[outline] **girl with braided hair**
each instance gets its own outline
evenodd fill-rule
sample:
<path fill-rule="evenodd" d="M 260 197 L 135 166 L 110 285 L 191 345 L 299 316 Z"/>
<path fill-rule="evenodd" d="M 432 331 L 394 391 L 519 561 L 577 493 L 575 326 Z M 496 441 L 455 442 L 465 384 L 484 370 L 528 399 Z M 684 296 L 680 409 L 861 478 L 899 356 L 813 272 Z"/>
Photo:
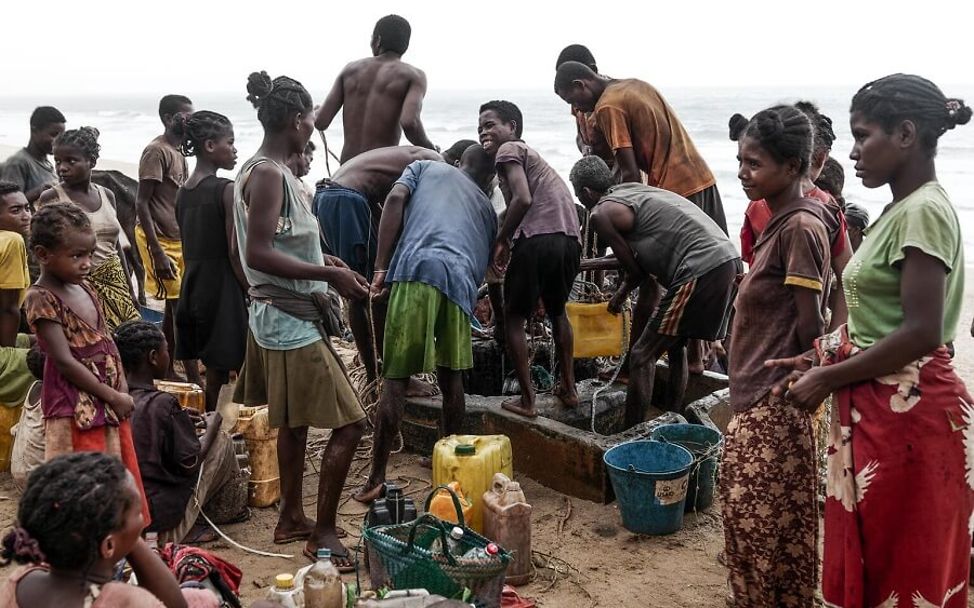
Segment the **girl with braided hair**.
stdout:
<path fill-rule="evenodd" d="M 834 394 L 828 467 L 823 564 L 823 597 L 829 606 L 917 606 L 966 607 L 974 504 L 974 400 L 952 367 L 946 345 L 955 338 L 962 302 L 964 275 L 963 245 L 958 217 L 936 174 L 935 159 L 938 138 L 954 127 L 969 122 L 973 111 L 960 99 L 947 98 L 933 82 L 915 75 L 894 74 L 864 85 L 852 99 L 850 120 L 854 143 L 850 155 L 858 176 L 868 189 L 889 185 L 892 200 L 873 223 L 845 271 L 844 283 L 849 309 L 848 324 L 816 341 L 815 350 L 798 357 L 773 361 L 767 364 L 794 369 L 775 390 L 794 402 L 810 406 Z"/>
<path fill-rule="evenodd" d="M 38 200 L 38 207 L 54 202 L 73 203 L 80 207 L 88 216 L 96 237 L 96 243 L 90 272 L 87 279 L 98 295 L 102 305 L 109 332 L 125 321 L 139 318 L 137 298 L 133 291 L 119 237 L 122 231 L 116 212 L 115 196 L 113 192 L 91 181 L 91 173 L 99 158 L 100 146 L 98 142 L 99 131 L 95 128 L 87 126 L 63 132 L 54 142 L 54 160 L 60 183 L 42 194 Z"/>
<path fill-rule="evenodd" d="M 4 564 L 16 562 L 25 566 L 10 574 L 0 591 L 0 605 L 13 608 L 43 606 L 109 608 L 117 606 L 136 608 L 182 608 L 186 606 L 175 577 L 140 537 L 143 525 L 140 493 L 133 478 L 117 459 L 98 453 L 87 452 L 57 457 L 32 471 L 18 506 L 16 526 L 3 537 L 0 558 Z M 113 580 L 116 563 L 126 558 L 140 582 L 138 587 Z"/>
<path fill-rule="evenodd" d="M 772 389 L 787 371 L 764 367 L 767 359 L 801 355 L 824 330 L 823 310 L 829 288 L 830 266 L 830 233 L 838 226 L 833 215 L 817 200 L 807 198 L 803 191 L 812 156 L 813 128 L 807 116 L 793 106 L 778 106 L 760 112 L 743 126 L 738 140 L 739 178 L 750 200 L 766 200 L 773 215 L 756 245 L 750 270 L 739 287 L 729 356 L 730 400 L 735 413 L 726 431 L 720 490 L 726 543 L 725 558 L 735 607 L 812 606 L 817 585 L 817 462 L 811 413 L 818 404 L 807 406 L 772 394 Z"/>
<path fill-rule="evenodd" d="M 176 218 L 181 236 L 184 270 L 175 317 L 175 357 L 183 361 L 191 377 L 199 377 L 196 361 L 201 360 L 206 368 L 205 380 L 206 410 L 215 412 L 221 387 L 228 382 L 230 371 L 239 371 L 244 359 L 247 319 L 245 298 L 247 283 L 240 264 L 233 224 L 233 181 L 217 176 L 219 170 L 231 171 L 236 164 L 233 126 L 225 116 L 211 111 L 198 111 L 190 115 L 180 115 L 175 118 L 174 131 L 181 137 L 180 150 L 183 155 L 196 157 L 195 169 L 176 195 Z"/>
<path fill-rule="evenodd" d="M 118 350 L 110 334 L 99 299 L 86 280 L 92 268 L 96 237 L 87 214 L 76 204 L 52 202 L 45 205 L 32 217 L 30 229 L 30 247 L 41 268 L 40 278 L 28 290 L 25 302 L 27 320 L 46 359 L 41 397 L 41 406 L 45 423 L 45 459 L 49 460 L 64 453 L 91 451 L 104 452 L 120 458 L 132 474 L 141 491 L 142 485 L 129 419 L 134 407 L 128 388 Z M 147 502 L 143 498 L 143 512 L 147 523 L 150 519 Z"/>
<path fill-rule="evenodd" d="M 301 185 L 285 164 L 291 155 L 303 152 L 314 128 L 313 103 L 306 89 L 298 82 L 283 76 L 272 80 L 265 72 L 251 73 L 246 88 L 265 132 L 258 152 L 243 165 L 235 181 L 234 216 L 237 240 L 250 290 L 249 333 L 244 365 L 233 401 L 249 405 L 268 404 L 270 425 L 278 429 L 278 456 L 281 479 L 281 507 L 273 540 L 280 543 L 307 539 L 303 554 L 314 560 L 318 547 L 331 549 L 332 560 L 341 571 L 355 570 L 347 550 L 341 543 L 336 522 L 338 504 L 354 453 L 364 429 L 365 413 L 324 330 L 322 320 L 328 306 L 327 290 L 334 289 L 345 298 L 361 300 L 369 295 L 367 281 L 335 258 L 322 256 L 317 219 L 301 200 Z M 308 520 L 303 513 L 302 485 L 308 426 L 333 429 L 321 462 L 322 475 L 318 491 L 317 521 Z"/>

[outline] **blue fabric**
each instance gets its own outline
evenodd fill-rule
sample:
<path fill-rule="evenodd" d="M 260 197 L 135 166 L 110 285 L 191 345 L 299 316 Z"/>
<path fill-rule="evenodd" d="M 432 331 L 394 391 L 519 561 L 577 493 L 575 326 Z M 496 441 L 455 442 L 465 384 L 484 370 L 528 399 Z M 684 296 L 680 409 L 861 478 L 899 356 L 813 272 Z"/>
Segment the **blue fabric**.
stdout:
<path fill-rule="evenodd" d="M 436 288 L 471 317 L 477 301 L 478 288 L 484 279 L 497 229 L 497 220 L 489 199 L 470 177 L 455 167 L 443 162 L 423 160 L 410 163 L 396 183 L 406 187 L 410 194 L 405 210 L 402 233 L 390 264 L 387 282 L 417 281 Z"/>
<path fill-rule="evenodd" d="M 313 211 L 317 218 L 332 254 L 338 257 L 353 270 L 371 280 L 377 248 L 377 234 L 376 225 L 372 223 L 369 202 L 361 192 L 332 184 L 318 187 L 313 204 Z"/>

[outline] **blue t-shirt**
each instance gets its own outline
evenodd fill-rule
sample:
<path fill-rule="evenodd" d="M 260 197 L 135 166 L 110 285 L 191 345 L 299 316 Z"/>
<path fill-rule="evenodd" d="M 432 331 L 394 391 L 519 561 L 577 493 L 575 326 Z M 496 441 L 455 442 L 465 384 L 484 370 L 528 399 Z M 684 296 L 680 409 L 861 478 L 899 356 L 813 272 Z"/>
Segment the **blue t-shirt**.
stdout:
<path fill-rule="evenodd" d="M 471 317 L 476 304 L 478 289 L 485 275 L 497 229 L 497 220 L 489 199 L 467 174 L 453 166 L 439 161 L 420 160 L 409 164 L 396 183 L 406 187 L 411 195 L 405 209 L 402 232 L 389 267 L 387 282 L 420 282 L 434 287 Z"/>

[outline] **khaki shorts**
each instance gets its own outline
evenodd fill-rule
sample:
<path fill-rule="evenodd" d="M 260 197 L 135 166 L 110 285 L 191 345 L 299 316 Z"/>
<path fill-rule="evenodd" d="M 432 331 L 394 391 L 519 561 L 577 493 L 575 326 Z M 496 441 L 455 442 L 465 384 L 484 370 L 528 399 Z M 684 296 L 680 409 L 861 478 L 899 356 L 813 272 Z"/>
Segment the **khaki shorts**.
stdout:
<path fill-rule="evenodd" d="M 337 429 L 363 420 L 366 415 L 339 359 L 322 339 L 307 346 L 290 350 L 267 350 L 257 343 L 252 334 L 248 333 L 246 356 L 234 393 L 234 402 L 252 406 L 267 404 L 269 421 L 271 428 L 311 427 L 329 429 Z"/>

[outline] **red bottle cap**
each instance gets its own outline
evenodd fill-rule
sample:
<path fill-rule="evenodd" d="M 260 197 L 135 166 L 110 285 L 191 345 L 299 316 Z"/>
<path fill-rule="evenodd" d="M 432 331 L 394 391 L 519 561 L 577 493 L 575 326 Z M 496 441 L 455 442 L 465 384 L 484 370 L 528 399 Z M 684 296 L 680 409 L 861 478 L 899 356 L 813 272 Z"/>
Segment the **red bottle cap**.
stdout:
<path fill-rule="evenodd" d="M 494 543 L 488 543 L 485 548 L 485 552 L 489 555 L 493 556 L 498 554 L 500 550 L 498 546 Z"/>

